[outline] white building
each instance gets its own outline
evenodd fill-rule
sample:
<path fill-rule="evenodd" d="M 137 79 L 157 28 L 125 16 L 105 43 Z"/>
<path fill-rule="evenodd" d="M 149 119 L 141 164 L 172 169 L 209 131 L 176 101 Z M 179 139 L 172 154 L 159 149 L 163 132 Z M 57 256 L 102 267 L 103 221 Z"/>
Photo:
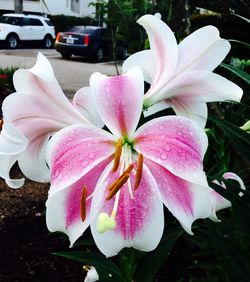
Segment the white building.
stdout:
<path fill-rule="evenodd" d="M 83 17 L 84 16 L 88 16 L 95 17 L 95 9 L 93 6 L 89 6 L 89 2 L 96 2 L 92 0 L 23 0 L 23 12 L 29 12 L 44 13 L 54 15 L 62 14 L 66 15 Z M 14 11 L 14 0 L 0 0 L 0 11 Z M 44 1 L 46 4 L 45 6 Z"/>

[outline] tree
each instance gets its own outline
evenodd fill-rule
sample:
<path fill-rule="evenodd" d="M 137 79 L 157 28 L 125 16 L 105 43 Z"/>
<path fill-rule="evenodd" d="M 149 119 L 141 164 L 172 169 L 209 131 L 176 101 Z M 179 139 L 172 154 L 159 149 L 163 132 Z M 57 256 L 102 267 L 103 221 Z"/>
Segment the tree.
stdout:
<path fill-rule="evenodd" d="M 14 9 L 15 13 L 23 13 L 23 0 L 15 0 L 14 3 Z"/>

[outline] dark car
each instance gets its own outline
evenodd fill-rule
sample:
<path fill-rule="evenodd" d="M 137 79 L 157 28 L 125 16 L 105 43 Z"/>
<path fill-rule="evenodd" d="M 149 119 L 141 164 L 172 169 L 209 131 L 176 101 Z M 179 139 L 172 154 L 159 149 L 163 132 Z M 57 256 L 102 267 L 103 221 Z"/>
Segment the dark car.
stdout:
<path fill-rule="evenodd" d="M 66 32 L 60 32 L 57 34 L 55 46 L 57 51 L 61 53 L 62 57 L 69 59 L 74 55 L 86 57 L 97 61 L 101 61 L 105 58 L 112 58 L 112 49 L 112 41 L 109 30 L 106 28 L 94 26 L 75 26 Z M 118 40 L 116 43 L 115 53 L 117 58 L 122 59 L 126 59 L 127 55 L 127 46 L 126 42 L 122 40 Z"/>

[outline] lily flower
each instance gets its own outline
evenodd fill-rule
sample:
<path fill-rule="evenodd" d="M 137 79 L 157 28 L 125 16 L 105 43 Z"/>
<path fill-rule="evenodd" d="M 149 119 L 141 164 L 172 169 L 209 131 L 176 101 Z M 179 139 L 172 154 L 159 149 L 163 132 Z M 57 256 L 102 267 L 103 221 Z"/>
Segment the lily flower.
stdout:
<path fill-rule="evenodd" d="M 191 226 L 195 219 L 208 217 L 211 211 L 210 194 L 202 162 L 204 154 L 207 148 L 207 137 L 203 130 L 194 122 L 184 117 L 168 116 L 154 119 L 146 123 L 136 130 L 140 117 L 143 104 L 144 88 L 143 74 L 139 67 L 134 67 L 126 74 L 112 77 L 108 77 L 99 73 L 94 73 L 90 79 L 90 86 L 95 96 L 97 110 L 110 132 L 87 124 L 75 125 L 62 129 L 53 136 L 49 142 L 47 149 L 47 158 L 51 171 L 51 185 L 48 199 L 46 203 L 47 210 L 46 217 L 48 229 L 53 232 L 58 230 L 65 233 L 69 236 L 71 247 L 90 224 L 93 236 L 97 246 L 107 257 L 115 255 L 124 247 L 133 247 L 140 250 L 147 251 L 153 250 L 159 242 L 163 232 L 164 223 L 163 204 L 167 207 L 172 214 L 177 218 L 185 230 L 192 235 Z"/>
<path fill-rule="evenodd" d="M 149 115 L 171 106 L 177 115 L 185 116 L 194 120 L 204 127 L 207 119 L 207 109 L 206 102 L 222 101 L 226 101 L 230 100 L 239 102 L 243 93 L 242 89 L 232 82 L 212 71 L 223 61 L 230 49 L 230 44 L 227 40 L 220 38 L 218 29 L 213 26 L 205 26 L 192 33 L 177 45 L 176 39 L 171 29 L 162 21 L 158 18 L 152 15 L 143 15 L 137 22 L 144 27 L 148 35 L 150 46 L 150 50 L 145 50 L 134 54 L 127 59 L 123 65 L 123 71 L 125 72 L 133 66 L 139 66 L 143 71 L 145 81 L 151 84 L 150 88 L 145 94 L 143 107 L 145 111 L 144 114 Z"/>
<path fill-rule="evenodd" d="M 3 112 L 3 128 L 0 135 L 0 177 L 4 178 L 9 186 L 13 188 L 20 188 L 23 184 L 25 179 L 10 179 L 9 172 L 14 163 L 18 161 L 19 166 L 25 176 L 33 180 L 41 182 L 48 182 L 50 178 L 49 170 L 45 160 L 45 149 L 48 141 L 52 134 L 64 127 L 74 124 L 84 123 L 84 124 L 92 122 L 98 125 L 101 123 L 95 108 L 91 104 L 90 88 L 84 88 L 79 90 L 76 94 L 72 104 L 63 93 L 56 79 L 52 68 L 48 60 L 42 54 L 38 54 L 37 61 L 35 65 L 30 69 L 21 69 L 15 72 L 13 80 L 16 92 L 10 95 L 4 100 L 2 108 Z"/>
<path fill-rule="evenodd" d="M 212 204 L 211 215 L 208 217 L 212 220 L 216 222 L 220 222 L 216 214 L 217 211 L 233 206 L 232 205 L 230 201 L 226 199 L 214 190 L 211 191 L 212 197 Z M 226 172 L 228 173 L 224 173 L 222 177 L 226 180 L 229 179 L 237 181 L 240 186 L 240 187 L 242 190 L 246 190 L 246 188 L 242 179 L 236 174 L 231 172 Z M 226 189 L 226 186 L 224 182 L 222 180 L 221 184 L 220 182 L 216 180 L 212 181 L 216 184 L 221 186 Z M 239 195 L 241 197 L 243 196 L 243 192 L 240 192 Z"/>
<path fill-rule="evenodd" d="M 85 276 L 84 282 L 92 282 L 99 281 L 99 276 L 95 268 L 96 267 L 90 266 L 92 267 L 86 266 L 88 267 L 84 266 L 84 270 L 85 268 L 87 272 L 86 278 Z"/>

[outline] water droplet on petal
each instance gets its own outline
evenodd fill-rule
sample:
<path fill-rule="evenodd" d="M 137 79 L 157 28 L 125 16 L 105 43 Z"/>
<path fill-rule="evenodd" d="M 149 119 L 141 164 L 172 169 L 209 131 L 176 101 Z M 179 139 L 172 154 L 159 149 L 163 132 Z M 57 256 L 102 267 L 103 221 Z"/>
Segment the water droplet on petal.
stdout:
<path fill-rule="evenodd" d="M 88 156 L 89 159 L 91 160 L 95 158 L 95 157 L 94 153 L 89 153 Z"/>
<path fill-rule="evenodd" d="M 164 160 L 168 159 L 167 158 L 167 155 L 164 153 L 161 154 L 161 159 Z"/>

